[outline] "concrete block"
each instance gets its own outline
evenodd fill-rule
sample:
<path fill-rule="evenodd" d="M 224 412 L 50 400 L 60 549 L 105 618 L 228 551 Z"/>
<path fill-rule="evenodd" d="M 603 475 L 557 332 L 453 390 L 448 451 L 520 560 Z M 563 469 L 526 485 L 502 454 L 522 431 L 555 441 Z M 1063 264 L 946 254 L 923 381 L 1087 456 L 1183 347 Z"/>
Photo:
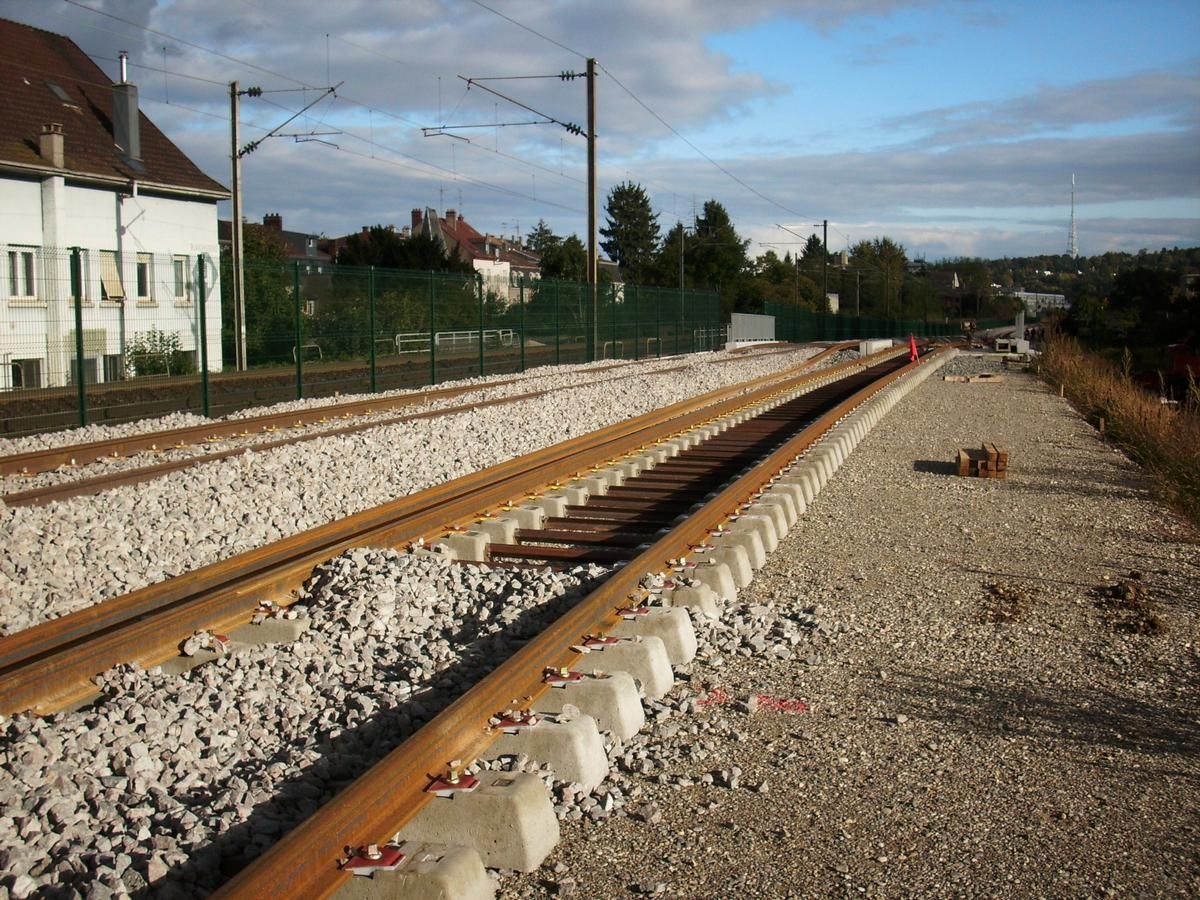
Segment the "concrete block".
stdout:
<path fill-rule="evenodd" d="M 761 515 L 769 518 L 775 530 L 777 540 L 782 539 L 786 534 L 789 526 L 787 514 L 781 504 L 766 502 L 761 499 L 749 505 L 744 509 L 744 515 Z"/>
<path fill-rule="evenodd" d="M 666 604 L 681 608 L 692 609 L 712 619 L 716 619 L 720 616 L 716 593 L 710 588 L 702 583 L 688 586 L 679 586 L 664 590 L 661 595 L 662 601 Z"/>
<path fill-rule="evenodd" d="M 609 483 L 607 479 L 598 475 L 587 475 L 570 484 L 574 486 L 576 485 L 581 486 L 587 490 L 591 496 L 602 496 L 606 494 L 609 487 Z"/>
<path fill-rule="evenodd" d="M 535 530 L 542 527 L 545 517 L 545 512 L 541 507 L 530 505 L 513 506 L 503 511 L 503 516 L 514 519 L 519 529 Z"/>
<path fill-rule="evenodd" d="M 560 493 L 549 493 L 534 499 L 528 504 L 542 509 L 545 517 L 562 517 L 566 515 L 567 502 L 567 498 Z"/>
<path fill-rule="evenodd" d="M 499 735 L 487 751 L 487 759 L 524 754 L 536 762 L 551 766 L 559 780 L 578 783 L 590 790 L 600 784 L 608 775 L 608 762 L 595 718 L 585 714 L 569 719 L 541 718 L 534 726 Z M 538 709 L 538 713 L 556 714 Z"/>
<path fill-rule="evenodd" d="M 648 452 L 655 454 L 660 455 L 660 462 L 666 461 L 679 455 L 680 449 L 677 445 L 668 441 L 651 448 Z"/>
<path fill-rule="evenodd" d="M 305 616 L 293 619 L 269 617 L 258 623 L 248 623 L 232 630 L 227 635 L 232 643 L 248 645 L 260 645 L 291 642 L 296 640 L 307 631 L 311 623 L 311 618 Z"/>
<path fill-rule="evenodd" d="M 484 533 L 473 529 L 463 532 L 457 532 L 446 535 L 437 543 L 446 547 L 451 558 L 461 561 L 470 561 L 481 562 L 485 559 L 488 536 Z"/>
<path fill-rule="evenodd" d="M 626 481 L 637 477 L 642 472 L 642 467 L 636 462 L 630 459 L 626 459 L 616 463 L 611 467 L 621 472 Z"/>
<path fill-rule="evenodd" d="M 811 471 L 810 467 L 800 465 L 792 467 L 787 475 L 780 479 L 779 484 L 793 484 L 800 487 L 805 504 L 811 504 L 813 500 L 819 493 L 821 486 L 819 480 Z"/>
<path fill-rule="evenodd" d="M 595 474 L 600 475 L 606 478 L 610 486 L 620 486 L 624 484 L 626 480 L 625 474 L 621 469 L 614 466 L 610 466 L 599 470 Z"/>
<path fill-rule="evenodd" d="M 796 523 L 800 514 L 796 501 L 795 495 L 792 491 L 794 486 L 789 489 L 779 488 L 772 486 L 764 491 L 760 498 L 761 503 L 776 505 L 780 507 L 784 514 L 786 527 L 790 530 Z"/>
<path fill-rule="evenodd" d="M 397 835 L 400 840 L 469 846 L 474 849 L 487 867 L 515 869 L 524 872 L 534 872 L 559 840 L 559 828 L 550 797 L 541 779 L 531 774 L 482 771 L 478 774 L 479 786 L 471 792 L 457 792 L 449 798 L 434 797 Z"/>
<path fill-rule="evenodd" d="M 579 667 L 584 670 L 619 671 L 626 671 L 641 683 L 644 696 L 648 699 L 659 699 L 672 687 L 674 679 L 669 657 L 663 641 L 655 635 L 640 639 L 621 639 L 616 643 L 593 649 Z"/>
<path fill-rule="evenodd" d="M 518 526 L 516 519 L 504 516 L 479 521 L 473 526 L 473 530 L 486 534 L 489 542 L 506 543 L 514 543 Z"/>
<path fill-rule="evenodd" d="M 647 613 L 631 619 L 623 619 L 608 634 L 619 637 L 656 636 L 662 640 L 673 667 L 687 664 L 694 658 L 697 650 L 697 640 L 689 614 L 682 607 L 651 607 Z"/>
<path fill-rule="evenodd" d="M 569 505 L 582 505 L 586 503 L 589 498 L 589 493 L 585 487 L 581 486 L 568 486 L 557 487 L 554 493 L 560 494 L 566 498 Z"/>
<path fill-rule="evenodd" d="M 631 456 L 630 460 L 638 464 L 643 472 L 652 469 L 661 461 L 657 455 L 650 452 L 639 451 L 639 452 Z"/>
<path fill-rule="evenodd" d="M 763 542 L 756 530 L 734 529 L 727 527 L 721 532 L 711 535 L 707 542 L 715 547 L 720 548 L 735 546 L 741 548 L 745 553 L 747 561 L 751 569 L 756 571 L 765 565 L 767 551 Z"/>
<path fill-rule="evenodd" d="M 683 575 L 707 587 L 719 596 L 729 601 L 735 601 L 738 595 L 738 589 L 734 578 L 728 566 L 723 563 L 717 563 L 712 565 L 692 566 L 685 567 Z"/>
<path fill-rule="evenodd" d="M 762 541 L 764 551 L 768 554 L 773 552 L 778 545 L 779 535 L 775 528 L 773 520 L 769 515 L 757 514 L 743 514 L 738 516 L 727 530 L 734 531 L 755 530 Z"/>
<path fill-rule="evenodd" d="M 565 705 L 572 705 L 594 720 L 600 732 L 609 731 L 624 741 L 637 733 L 645 723 L 644 709 L 633 676 L 627 671 L 611 671 L 598 676 L 586 674 L 580 680 L 553 687 L 541 695 L 536 704 L 538 711 L 561 712 Z"/>
<path fill-rule="evenodd" d="M 699 551 L 690 558 L 690 562 L 698 568 L 715 565 L 723 565 L 727 566 L 735 584 L 740 588 L 748 586 L 752 580 L 754 570 L 747 550 L 736 542 L 722 541 L 714 541 L 710 544 L 714 549 L 707 551 Z"/>
<path fill-rule="evenodd" d="M 480 855 L 473 848 L 402 840 L 399 847 L 405 858 L 395 870 L 377 872 L 370 876 L 356 876 L 349 879 L 333 894 L 334 900 L 393 900 L 399 896 L 409 900 L 492 900 L 495 896 L 496 884 L 486 871 Z"/>
<path fill-rule="evenodd" d="M 781 480 L 775 483 L 764 496 L 779 494 L 787 496 L 791 499 L 792 504 L 798 518 L 807 512 L 807 502 L 801 485 Z"/>
<path fill-rule="evenodd" d="M 179 675 L 191 670 L 203 664 L 220 658 L 223 654 L 207 650 L 201 650 L 190 656 L 179 655 L 164 661 L 159 666 L 164 674 L 171 675 Z"/>

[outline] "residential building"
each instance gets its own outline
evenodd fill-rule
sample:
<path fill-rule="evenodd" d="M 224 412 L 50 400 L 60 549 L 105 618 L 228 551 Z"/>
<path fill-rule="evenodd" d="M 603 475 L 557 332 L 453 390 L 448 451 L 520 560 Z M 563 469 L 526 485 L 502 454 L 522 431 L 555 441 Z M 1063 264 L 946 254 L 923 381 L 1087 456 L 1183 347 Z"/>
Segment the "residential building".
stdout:
<path fill-rule="evenodd" d="M 11 21 L 0 19 L 0 45 L 6 49 L 0 72 L 0 389 L 59 386 L 78 381 L 113 381 L 138 371 L 140 361 L 128 351 L 148 344 L 146 336 L 156 333 L 172 336 L 175 345 L 195 366 L 203 339 L 210 370 L 221 369 L 217 202 L 230 196 L 223 186 L 205 174 L 139 110 L 137 87 L 122 76 L 116 85 L 70 38 Z M 73 303 L 72 248 L 78 248 L 80 307 Z M 207 335 L 200 335 L 200 303 L 204 303 Z"/>
<path fill-rule="evenodd" d="M 481 233 L 471 225 L 455 209 L 446 209 L 444 217 L 437 217 L 436 210 L 413 208 L 410 229 L 410 234 L 425 234 L 439 239 L 450 253 L 468 261 L 483 278 L 486 289 L 509 301 L 517 301 L 522 279 L 529 280 L 540 278 L 540 257 L 517 240 Z"/>
<path fill-rule="evenodd" d="M 1015 290 L 1006 294 L 1021 301 L 1027 314 L 1037 316 L 1049 311 L 1058 310 L 1065 311 L 1071 307 L 1065 295 L 1059 294 L 1029 292 L 1021 290 Z"/>

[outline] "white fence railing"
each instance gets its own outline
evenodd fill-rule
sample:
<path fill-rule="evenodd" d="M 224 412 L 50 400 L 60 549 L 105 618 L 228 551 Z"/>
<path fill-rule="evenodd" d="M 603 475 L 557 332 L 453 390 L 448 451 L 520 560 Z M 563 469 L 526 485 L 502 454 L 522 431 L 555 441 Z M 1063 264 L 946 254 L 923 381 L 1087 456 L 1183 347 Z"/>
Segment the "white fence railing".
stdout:
<path fill-rule="evenodd" d="M 447 347 L 451 349 L 479 347 L 481 333 L 484 347 L 514 346 L 517 342 L 515 329 L 486 329 L 481 332 L 477 330 L 437 332 L 432 336 L 436 347 Z M 430 348 L 430 333 L 426 332 L 396 333 L 394 340 L 397 354 L 423 352 Z"/>

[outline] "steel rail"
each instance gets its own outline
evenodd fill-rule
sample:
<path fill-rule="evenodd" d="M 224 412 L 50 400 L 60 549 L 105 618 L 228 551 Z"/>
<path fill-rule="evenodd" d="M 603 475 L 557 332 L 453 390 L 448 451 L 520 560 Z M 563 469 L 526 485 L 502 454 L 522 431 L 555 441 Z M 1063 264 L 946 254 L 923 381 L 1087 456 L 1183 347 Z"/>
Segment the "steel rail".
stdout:
<path fill-rule="evenodd" d="M 646 571 L 658 571 L 699 543 L 848 412 L 921 364 L 919 360 L 904 366 L 839 403 L 717 494 L 711 501 L 614 574 L 416 732 L 214 893 L 213 897 L 252 900 L 266 895 L 314 898 L 328 897 L 350 876 L 338 868 L 347 847 L 386 842 L 432 798 L 426 790 L 432 778 L 444 774 L 450 759 L 477 760 L 494 738 L 487 727 L 488 718 L 511 705 L 514 696 L 531 706 L 547 688 L 542 677 L 547 669 L 574 666 L 580 659 L 571 649 L 586 634 L 608 631 L 620 619 L 616 611 L 638 592 L 639 581 Z"/>
<path fill-rule="evenodd" d="M 294 412 L 221 420 L 207 424 L 88 442 L 0 457 L 0 476 L 41 474 L 64 466 L 79 467 L 104 460 L 129 456 L 142 452 L 157 452 L 221 440 L 272 433 L 284 429 L 326 424 L 335 418 L 346 419 L 519 383 L 539 376 L 529 375 L 478 385 L 432 389 L 418 393 L 353 401 Z M 302 435 L 258 445 L 247 445 L 123 472 L 6 494 L 2 498 L 8 506 L 37 505 L 103 489 L 108 485 L 132 484 L 207 461 L 226 458 L 249 450 L 258 451 L 321 437 L 350 433 L 409 420 L 410 417 L 396 417 Z M 473 404 L 479 406 L 525 399 L 546 393 L 542 391 Z M 811 367 L 850 342 L 828 348 L 805 362 Z M 667 374 L 687 367 L 683 365 L 620 377 Z M 589 369 L 588 373 L 609 371 L 630 366 L 628 362 Z M 724 363 L 743 361 L 745 357 L 720 360 Z M 790 351 L 773 351 L 765 356 Z M 548 390 L 569 390 L 571 386 Z M 80 485 L 78 491 L 69 485 Z"/>
<path fill-rule="evenodd" d="M 485 514 L 515 499 L 657 441 L 759 401 L 780 391 L 834 374 L 864 368 L 858 360 L 812 373 L 805 365 L 695 397 L 405 497 L 43 623 L 0 639 L 0 713 L 61 708 L 95 692 L 90 678 L 124 661 L 153 665 L 177 654 L 179 642 L 199 630 L 223 631 L 248 621 L 264 599 L 287 603 L 317 565 L 352 547 L 398 545 L 443 533 L 448 525 Z"/>
<path fill-rule="evenodd" d="M 607 383 L 640 376 L 651 377 L 680 371 L 683 367 L 669 368 L 589 382 L 585 385 L 573 385 L 518 394 L 401 416 L 373 419 L 338 428 L 312 431 L 278 440 L 241 446 L 148 466 L 108 473 L 95 477 L 70 481 L 3 495 L 3 502 L 10 507 L 43 505 L 50 502 L 95 493 L 119 486 L 144 482 L 168 473 L 250 452 L 261 452 L 321 438 L 347 435 L 386 426 L 459 413 L 538 398 L 559 391 Z M 812 365 L 814 359 L 805 362 Z"/>
<path fill-rule="evenodd" d="M 37 474 L 65 466 L 80 466 L 104 459 L 131 455 L 139 452 L 163 450 L 208 442 L 223 437 L 240 437 L 327 422 L 332 418 L 348 418 L 512 384 L 540 376 L 524 375 L 479 385 L 434 388 L 415 393 L 355 400 L 302 410 L 219 420 L 204 424 L 62 446 L 0 457 L 0 476 L 19 474 Z M 632 362 L 620 362 L 587 370 L 591 372 L 602 372 L 626 366 Z"/>

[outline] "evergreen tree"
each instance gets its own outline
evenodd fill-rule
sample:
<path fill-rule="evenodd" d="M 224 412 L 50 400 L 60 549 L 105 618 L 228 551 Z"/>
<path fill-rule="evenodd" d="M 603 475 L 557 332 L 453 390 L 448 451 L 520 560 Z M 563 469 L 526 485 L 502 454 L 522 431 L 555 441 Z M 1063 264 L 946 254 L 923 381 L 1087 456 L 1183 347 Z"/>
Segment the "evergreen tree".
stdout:
<path fill-rule="evenodd" d="M 527 237 L 527 245 L 534 252 L 540 255 L 561 242 L 561 238 L 555 234 L 543 219 L 539 219 L 537 224 Z"/>
<path fill-rule="evenodd" d="M 613 188 L 606 202 L 607 226 L 600 229 L 602 249 L 619 265 L 626 281 L 637 284 L 645 282 L 659 245 L 659 226 L 648 196 L 640 185 L 629 182 L 620 184 Z"/>
<path fill-rule="evenodd" d="M 557 239 L 542 252 L 540 268 L 543 278 L 571 281 L 585 281 L 587 276 L 587 251 L 581 239 L 574 234 L 564 240 Z"/>

